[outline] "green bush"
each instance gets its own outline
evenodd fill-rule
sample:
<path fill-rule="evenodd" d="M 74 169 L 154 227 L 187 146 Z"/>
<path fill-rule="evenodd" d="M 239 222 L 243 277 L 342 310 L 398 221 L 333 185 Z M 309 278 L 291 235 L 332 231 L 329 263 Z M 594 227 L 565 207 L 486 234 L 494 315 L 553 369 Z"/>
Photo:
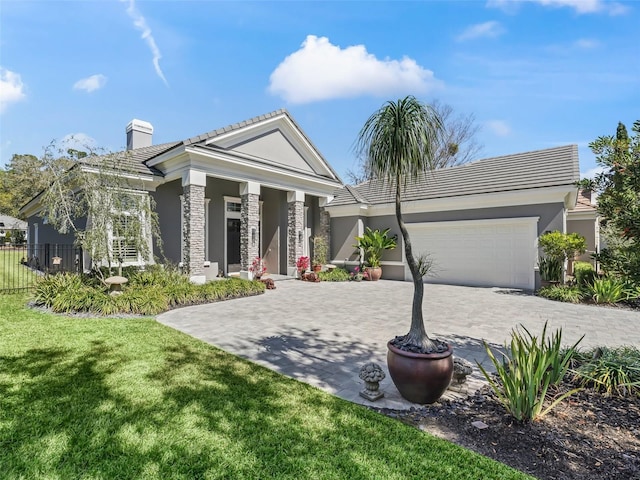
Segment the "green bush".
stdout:
<path fill-rule="evenodd" d="M 36 285 L 35 300 L 36 304 L 50 308 L 57 313 L 67 313 L 88 312 L 101 315 L 128 314 L 154 315 L 175 307 L 241 297 L 263 293 L 266 286 L 261 282 L 238 279 L 227 279 L 196 285 L 189 282 L 188 278 L 175 270 L 156 267 L 145 271 L 132 272 L 130 281 L 122 287 L 122 295 L 110 296 L 108 287 L 88 276 L 77 274 L 63 274 L 43 277 Z"/>
<path fill-rule="evenodd" d="M 576 254 L 583 254 L 586 250 L 586 242 L 585 238 L 577 233 L 573 233 L 565 234 L 558 231 L 554 231 L 543 234 L 539 238 L 539 245 L 543 250 L 546 256 L 552 258 L 557 259 L 563 262 L 566 258 L 571 258 Z"/>
<path fill-rule="evenodd" d="M 628 293 L 626 290 L 626 284 L 621 280 L 614 278 L 602 278 L 600 279 L 596 279 L 588 286 L 588 290 L 594 302 L 598 304 L 614 304 L 627 299 Z"/>
<path fill-rule="evenodd" d="M 571 359 L 581 339 L 568 349 L 563 349 L 561 345 L 562 331 L 558 329 L 548 340 L 546 336 L 547 324 L 545 323 L 540 339 L 532 335 L 525 327 L 521 326 L 523 332 L 514 329 L 511 334 L 510 357 L 502 353 L 502 360 L 498 360 L 488 344 L 484 342 L 485 349 L 496 370 L 499 382 L 478 363 L 479 367 L 502 404 L 511 415 L 520 422 L 527 422 L 543 416 L 564 399 L 579 389 L 574 389 L 557 397 L 544 409 L 544 403 L 549 386 L 558 384 L 564 377 L 570 365 Z"/>
<path fill-rule="evenodd" d="M 319 277 L 321 281 L 338 282 L 344 282 L 350 280 L 350 275 L 348 271 L 342 268 L 335 268 L 328 270 L 319 272 Z"/>
<path fill-rule="evenodd" d="M 552 282 L 561 282 L 563 275 L 563 265 L 562 261 L 555 258 L 549 257 L 544 257 L 539 260 L 539 269 L 540 275 L 542 280 Z"/>
<path fill-rule="evenodd" d="M 550 286 L 542 287 L 538 292 L 539 296 L 552 300 L 570 303 L 580 303 L 584 297 L 583 291 L 578 286 L 558 285 L 552 285 Z"/>
<path fill-rule="evenodd" d="M 575 360 L 576 366 L 573 370 L 574 380 L 579 382 L 582 386 L 589 386 L 608 395 L 628 396 L 633 395 L 640 396 L 640 349 L 628 346 L 615 348 L 600 347 L 576 356 Z"/>
<path fill-rule="evenodd" d="M 579 261 L 573 263 L 573 271 L 576 284 L 581 288 L 585 287 L 590 284 L 595 280 L 596 274 L 595 270 L 592 264 L 585 262 Z"/>

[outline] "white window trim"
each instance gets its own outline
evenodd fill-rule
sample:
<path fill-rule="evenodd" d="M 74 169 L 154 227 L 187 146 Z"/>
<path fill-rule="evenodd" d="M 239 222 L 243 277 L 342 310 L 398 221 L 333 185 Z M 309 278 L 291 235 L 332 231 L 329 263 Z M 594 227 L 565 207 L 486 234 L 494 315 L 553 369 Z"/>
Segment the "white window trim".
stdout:
<path fill-rule="evenodd" d="M 153 241 L 150 229 L 149 230 L 148 220 L 143 218 L 142 224 L 142 237 L 147 239 L 149 246 L 149 259 L 144 259 L 140 251 L 137 251 L 137 260 L 133 261 L 129 260 L 125 260 L 122 264 L 122 266 L 143 266 L 147 264 L 153 263 Z M 122 192 L 133 195 L 137 195 L 146 199 L 147 203 L 150 199 L 148 192 L 142 192 L 135 190 L 123 189 Z M 113 229 L 112 225 L 108 232 L 109 246 L 109 254 L 113 259 L 113 242 L 114 240 Z M 120 215 L 130 216 L 136 214 L 129 211 L 124 210 L 117 213 Z"/>

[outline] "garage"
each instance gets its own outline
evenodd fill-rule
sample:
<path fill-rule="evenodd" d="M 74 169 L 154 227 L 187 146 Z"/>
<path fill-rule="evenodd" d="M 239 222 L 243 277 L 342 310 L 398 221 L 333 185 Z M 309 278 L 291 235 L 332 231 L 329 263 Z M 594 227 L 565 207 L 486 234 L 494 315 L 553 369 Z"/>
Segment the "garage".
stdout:
<path fill-rule="evenodd" d="M 426 282 L 488 287 L 503 287 L 533 290 L 535 286 L 535 269 L 537 258 L 537 231 L 538 217 L 511 218 L 459 221 L 430 222 L 407 224 L 414 254 L 429 253 L 434 262 L 433 275 L 426 278 Z M 407 266 L 404 277 L 409 280 L 411 275 Z"/>

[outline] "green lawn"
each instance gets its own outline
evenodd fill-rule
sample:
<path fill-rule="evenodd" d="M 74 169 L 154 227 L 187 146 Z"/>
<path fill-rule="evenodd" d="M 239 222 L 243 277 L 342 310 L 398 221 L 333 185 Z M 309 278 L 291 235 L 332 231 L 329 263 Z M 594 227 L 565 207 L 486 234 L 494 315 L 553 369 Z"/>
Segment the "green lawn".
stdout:
<path fill-rule="evenodd" d="M 366 479 L 444 478 L 457 479 L 519 479 L 530 478 L 503 465 L 388 418 L 252 364 L 147 319 L 92 319 L 56 316 L 23 308 L 24 295 L 0 296 L 0 475 L 3 479 L 24 478 L 185 478 L 265 479 L 274 478 L 307 479 L 325 478 Z"/>
<path fill-rule="evenodd" d="M 23 288 L 31 286 L 37 277 L 33 271 L 26 267 L 20 264 L 21 261 L 25 255 L 25 249 L 14 250 L 10 248 L 4 248 L 0 250 L 0 289 Z"/>

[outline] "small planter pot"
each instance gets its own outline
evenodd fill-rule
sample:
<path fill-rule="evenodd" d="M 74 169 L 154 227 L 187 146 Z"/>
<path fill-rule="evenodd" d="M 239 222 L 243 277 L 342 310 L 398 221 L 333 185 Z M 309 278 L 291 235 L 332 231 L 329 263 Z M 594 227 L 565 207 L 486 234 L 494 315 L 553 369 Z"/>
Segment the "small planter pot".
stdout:
<path fill-rule="evenodd" d="M 370 281 L 377 281 L 381 278 L 382 274 L 382 268 L 380 267 L 367 267 L 366 270 L 368 274 L 368 277 Z"/>
<path fill-rule="evenodd" d="M 314 273 L 318 273 L 322 271 L 322 265 L 320 264 L 316 265 L 313 265 L 313 271 Z"/>
<path fill-rule="evenodd" d="M 404 398 L 414 403 L 423 404 L 433 403 L 441 397 L 451 382 L 453 373 L 453 350 L 450 344 L 445 352 L 426 354 L 408 352 L 398 349 L 389 342 L 387 360 L 390 375 L 397 389 Z"/>

